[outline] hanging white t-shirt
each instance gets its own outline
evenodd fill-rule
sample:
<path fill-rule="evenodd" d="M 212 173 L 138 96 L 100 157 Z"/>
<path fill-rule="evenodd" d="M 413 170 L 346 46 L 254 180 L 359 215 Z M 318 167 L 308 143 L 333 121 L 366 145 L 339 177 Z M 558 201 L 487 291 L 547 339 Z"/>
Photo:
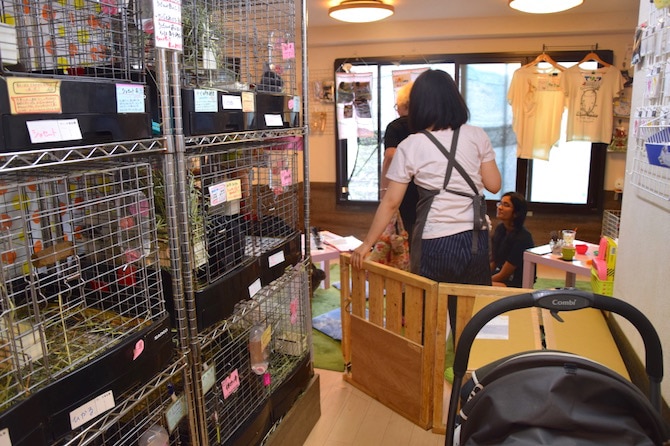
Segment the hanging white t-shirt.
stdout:
<path fill-rule="evenodd" d="M 584 141 L 610 143 L 612 138 L 613 124 L 613 101 L 623 89 L 624 80 L 619 70 L 613 66 L 604 67 L 594 70 L 581 69 L 578 64 L 564 71 L 564 90 L 566 95 L 567 117 L 567 141 Z"/>
<path fill-rule="evenodd" d="M 528 159 L 532 158 L 547 160 L 552 146 L 557 143 L 560 137 L 561 120 L 564 108 L 565 99 L 562 84 L 562 72 L 556 68 L 542 69 L 535 66 L 528 66 L 516 70 L 513 76 L 508 93 L 508 101 L 512 107 L 513 117 L 513 122 L 512 126 L 517 138 L 517 157 Z"/>
<path fill-rule="evenodd" d="M 386 177 L 390 180 L 407 184 L 413 177 L 415 185 L 431 190 L 442 190 L 434 198 L 428 214 L 422 237 L 424 239 L 433 239 L 472 230 L 474 214 L 471 198 L 443 191 L 444 182 L 448 161 L 444 155 L 427 136 L 421 133 L 416 133 L 408 137 L 399 144 L 389 167 Z M 495 159 L 495 153 L 489 138 L 482 128 L 465 124 L 461 125 L 455 159 L 461 164 L 472 180 L 479 193 L 484 190 L 481 172 L 481 163 Z M 454 167 L 447 188 L 472 195 L 473 191 Z M 453 131 L 449 129 L 431 132 L 450 152 Z"/>

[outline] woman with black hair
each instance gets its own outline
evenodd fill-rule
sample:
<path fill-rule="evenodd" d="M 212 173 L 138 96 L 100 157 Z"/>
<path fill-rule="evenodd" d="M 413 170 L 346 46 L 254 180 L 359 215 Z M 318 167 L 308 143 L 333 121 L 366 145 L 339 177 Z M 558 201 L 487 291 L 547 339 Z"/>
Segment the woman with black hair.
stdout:
<path fill-rule="evenodd" d="M 416 221 L 410 250 L 412 272 L 434 280 L 443 282 L 490 285 L 491 279 L 489 260 L 489 232 L 486 227 L 475 227 L 475 214 L 472 196 L 474 191 L 455 164 L 459 163 L 481 196 L 484 189 L 494 193 L 500 190 L 501 179 L 490 140 L 482 128 L 468 125 L 469 110 L 452 77 L 442 70 L 427 70 L 417 77 L 410 92 L 409 109 L 409 128 L 416 132 L 400 142 L 387 172 L 388 188 L 379 205 L 371 226 L 363 242 L 352 254 L 352 264 L 359 268 L 402 201 L 409 182 L 413 178 L 419 192 Z M 430 139 L 434 139 L 455 156 L 449 157 Z"/>
<path fill-rule="evenodd" d="M 534 247 L 534 242 L 531 234 L 524 225 L 527 213 L 527 202 L 524 196 L 516 192 L 506 192 L 497 204 L 496 218 L 500 221 L 493 234 L 492 241 L 491 268 L 493 285 L 520 288 L 522 283 L 523 259 L 523 254 L 526 249 Z"/>

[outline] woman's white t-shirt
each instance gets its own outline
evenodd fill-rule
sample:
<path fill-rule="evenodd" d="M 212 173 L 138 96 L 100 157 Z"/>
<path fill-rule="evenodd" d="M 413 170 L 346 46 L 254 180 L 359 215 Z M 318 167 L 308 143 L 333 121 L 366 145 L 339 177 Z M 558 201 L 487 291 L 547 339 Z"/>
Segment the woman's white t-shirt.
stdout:
<path fill-rule="evenodd" d="M 448 161 L 444 155 L 424 134 L 416 133 L 408 137 L 399 144 L 386 176 L 390 180 L 406 184 L 413 178 L 416 185 L 429 190 L 440 190 L 439 194 L 434 197 L 422 235 L 422 239 L 432 239 L 456 234 L 473 229 L 473 218 L 472 199 L 444 191 L 443 187 Z M 495 154 L 489 138 L 482 128 L 464 124 L 460 129 L 456 158 L 468 174 L 481 194 L 484 189 L 481 174 L 481 164 L 495 159 Z M 472 195 L 473 191 L 457 170 L 454 167 L 447 188 Z M 451 146 L 453 131 L 449 129 L 431 132 L 449 151 Z"/>

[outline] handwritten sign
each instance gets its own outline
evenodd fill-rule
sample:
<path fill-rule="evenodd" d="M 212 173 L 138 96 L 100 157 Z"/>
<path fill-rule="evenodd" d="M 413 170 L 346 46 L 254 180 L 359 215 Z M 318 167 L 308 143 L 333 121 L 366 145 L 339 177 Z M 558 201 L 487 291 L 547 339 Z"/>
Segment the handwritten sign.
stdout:
<path fill-rule="evenodd" d="M 281 181 L 281 185 L 284 187 L 290 186 L 292 183 L 292 173 L 290 169 L 286 168 L 287 169 L 282 169 L 280 173 Z"/>
<path fill-rule="evenodd" d="M 240 386 L 239 374 L 236 368 L 230 375 L 223 380 L 221 384 L 223 396 L 224 396 L 224 400 L 234 393 Z"/>
<path fill-rule="evenodd" d="M 283 123 L 282 116 L 278 114 L 266 114 L 264 115 L 266 126 L 271 127 L 279 127 L 283 126 Z"/>
<path fill-rule="evenodd" d="M 7 84 L 8 92 L 10 103 L 10 111 L 12 115 L 21 114 L 44 113 L 62 113 L 62 107 L 60 93 L 60 88 L 61 82 L 57 80 L 7 77 Z"/>
<path fill-rule="evenodd" d="M 211 90 L 195 89 L 194 92 L 194 104 L 195 112 L 218 112 L 217 96 L 217 92 L 215 90 Z"/>
<path fill-rule="evenodd" d="M 242 198 L 241 185 L 241 180 L 234 180 L 209 186 L 208 190 L 210 195 L 210 206 L 215 206 L 230 201 Z"/>
<path fill-rule="evenodd" d="M 202 380 L 202 389 L 204 395 L 212 388 L 216 381 L 216 370 L 215 366 L 211 366 L 202 373 L 201 382 Z"/>
<path fill-rule="evenodd" d="M 242 100 L 241 96 L 233 95 L 222 95 L 222 108 L 225 110 L 242 110 Z"/>
<path fill-rule="evenodd" d="M 145 113 L 145 97 L 144 86 L 140 85 L 126 84 L 117 84 L 116 88 L 117 113 Z"/>
<path fill-rule="evenodd" d="M 105 412 L 115 407 L 113 393 L 111 390 L 104 393 L 92 400 L 70 412 L 70 419 L 71 429 L 75 429 L 103 414 Z"/>
<path fill-rule="evenodd" d="M 243 92 L 241 93 L 242 105 L 242 111 L 245 112 L 255 112 L 255 98 L 253 93 L 251 92 Z"/>
<path fill-rule="evenodd" d="M 283 60 L 294 59 L 295 57 L 295 46 L 293 42 L 290 42 L 286 43 L 282 43 L 281 46 L 282 52 L 282 56 Z"/>
<path fill-rule="evenodd" d="M 155 36 L 155 46 L 158 48 L 164 48 L 179 51 L 183 50 L 182 22 L 181 17 L 181 0 L 153 0 Z"/>
<path fill-rule="evenodd" d="M 34 143 L 44 143 L 61 141 L 80 140 L 83 138 L 76 118 L 64 120 L 53 120 L 31 121 L 26 122 L 31 142 Z"/>

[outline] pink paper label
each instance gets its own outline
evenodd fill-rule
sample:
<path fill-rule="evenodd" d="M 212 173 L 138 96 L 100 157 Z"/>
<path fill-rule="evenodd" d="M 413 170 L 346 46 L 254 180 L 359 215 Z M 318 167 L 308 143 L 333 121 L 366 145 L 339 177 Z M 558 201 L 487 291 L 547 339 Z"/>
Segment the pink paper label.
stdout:
<path fill-rule="evenodd" d="M 282 169 L 281 172 L 281 185 L 285 187 L 291 185 L 292 183 L 292 175 L 291 170 L 287 169 Z"/>
<path fill-rule="evenodd" d="M 282 50 L 282 57 L 284 60 L 291 59 L 295 58 L 295 47 L 293 42 L 288 42 L 290 43 L 283 43 L 281 44 Z"/>
<path fill-rule="evenodd" d="M 263 376 L 263 383 L 266 387 L 270 385 L 271 383 L 271 376 L 269 373 L 265 373 Z"/>
<path fill-rule="evenodd" d="M 226 399 L 237 390 L 240 386 L 239 374 L 236 368 L 230 375 L 223 380 L 221 384 L 222 388 L 224 399 Z"/>
<path fill-rule="evenodd" d="M 297 317 L 298 306 L 298 302 L 297 297 L 290 302 L 290 321 L 293 326 L 297 323 L 298 315 Z"/>
<path fill-rule="evenodd" d="M 137 359 L 142 353 L 144 349 L 144 341 L 140 338 L 135 345 L 133 352 L 133 360 Z"/>

